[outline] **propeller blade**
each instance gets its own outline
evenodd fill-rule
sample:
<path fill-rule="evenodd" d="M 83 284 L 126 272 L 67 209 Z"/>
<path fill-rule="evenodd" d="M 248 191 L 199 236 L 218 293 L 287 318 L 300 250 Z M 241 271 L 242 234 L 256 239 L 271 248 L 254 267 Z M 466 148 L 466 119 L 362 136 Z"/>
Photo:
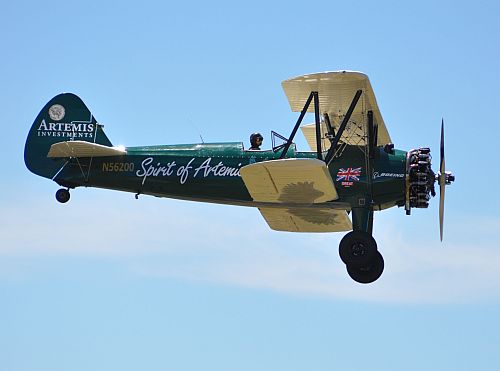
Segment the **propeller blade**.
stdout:
<path fill-rule="evenodd" d="M 444 144 L 444 119 L 442 119 L 441 132 L 440 151 L 440 174 L 442 175 L 444 175 L 446 170 L 445 169 L 445 163 Z M 445 177 L 443 176 L 443 184 L 444 186 Z"/>
<path fill-rule="evenodd" d="M 440 194 L 439 213 L 440 233 L 440 239 L 442 242 L 443 238 L 443 234 L 444 216 L 444 211 L 445 191 L 445 186 L 441 186 L 440 184 Z"/>
<path fill-rule="evenodd" d="M 443 238 L 444 212 L 445 191 L 446 185 L 446 173 L 445 166 L 444 143 L 444 119 L 442 119 L 441 131 L 440 154 L 440 167 L 438 176 L 438 180 L 440 189 L 439 217 L 440 229 L 440 239 L 442 242 Z"/>

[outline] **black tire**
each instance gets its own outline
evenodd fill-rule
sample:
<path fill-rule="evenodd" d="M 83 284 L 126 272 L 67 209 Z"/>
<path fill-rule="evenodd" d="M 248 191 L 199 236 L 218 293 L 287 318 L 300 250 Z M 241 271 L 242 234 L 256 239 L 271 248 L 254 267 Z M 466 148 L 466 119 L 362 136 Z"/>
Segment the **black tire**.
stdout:
<path fill-rule="evenodd" d="M 55 196 L 57 201 L 61 203 L 65 203 L 69 201 L 70 197 L 70 192 L 66 189 L 59 189 L 56 193 L 56 195 Z"/>
<path fill-rule="evenodd" d="M 375 240 L 371 235 L 366 232 L 360 231 L 352 231 L 344 236 L 339 245 L 339 254 L 341 259 L 346 265 L 354 267 L 356 266 L 360 267 L 368 264 L 375 256 L 377 252 L 377 245 Z"/>
<path fill-rule="evenodd" d="M 374 257 L 370 263 L 366 265 L 361 267 L 357 266 L 354 267 L 347 265 L 347 271 L 350 277 L 355 281 L 359 283 L 366 284 L 371 283 L 375 281 L 382 275 L 384 268 L 384 261 L 382 255 L 377 251 Z"/>

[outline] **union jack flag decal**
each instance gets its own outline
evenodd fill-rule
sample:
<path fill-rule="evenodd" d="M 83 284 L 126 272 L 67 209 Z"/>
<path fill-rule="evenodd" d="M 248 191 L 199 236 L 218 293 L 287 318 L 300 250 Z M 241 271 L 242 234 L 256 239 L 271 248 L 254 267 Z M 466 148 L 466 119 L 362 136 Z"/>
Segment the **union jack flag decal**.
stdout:
<path fill-rule="evenodd" d="M 361 176 L 361 167 L 357 167 L 359 168 L 346 168 L 348 169 L 340 168 L 339 171 L 338 170 L 336 181 L 341 183 L 344 186 L 348 186 L 346 187 L 352 186 L 354 181 L 359 181 L 359 177 Z"/>

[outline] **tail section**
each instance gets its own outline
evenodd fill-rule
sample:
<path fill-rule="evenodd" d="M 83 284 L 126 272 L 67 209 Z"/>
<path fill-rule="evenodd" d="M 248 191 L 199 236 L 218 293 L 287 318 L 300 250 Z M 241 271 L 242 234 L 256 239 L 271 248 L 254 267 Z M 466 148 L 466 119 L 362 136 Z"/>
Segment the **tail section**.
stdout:
<path fill-rule="evenodd" d="M 102 129 L 102 125 L 98 124 L 90 111 L 79 97 L 70 93 L 63 93 L 55 97 L 48 102 L 40 112 L 36 118 L 30 130 L 26 141 L 24 154 L 25 164 L 30 171 L 38 175 L 51 179 L 54 177 L 64 164 L 66 160 L 62 158 L 55 159 L 46 157 L 51 147 L 54 143 L 69 141 L 84 141 L 109 146 L 113 146 Z"/>

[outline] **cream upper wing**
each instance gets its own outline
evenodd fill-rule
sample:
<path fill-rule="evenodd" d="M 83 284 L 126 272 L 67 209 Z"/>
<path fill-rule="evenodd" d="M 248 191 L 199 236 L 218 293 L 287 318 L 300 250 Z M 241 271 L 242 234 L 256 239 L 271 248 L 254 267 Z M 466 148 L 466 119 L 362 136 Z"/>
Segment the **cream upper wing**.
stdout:
<path fill-rule="evenodd" d="M 311 92 L 318 91 L 320 114 L 327 113 L 336 132 L 357 90 L 361 90 L 362 94 L 353 112 L 341 139 L 345 143 L 356 145 L 364 145 L 367 131 L 367 111 L 373 111 L 374 122 L 378 125 L 378 132 L 377 145 L 391 144 L 391 139 L 379 110 L 374 93 L 369 80 L 365 74 L 359 72 L 344 71 L 328 72 L 300 76 L 281 82 L 292 110 L 297 112 L 302 110 Z M 316 151 L 315 124 L 309 124 L 301 128 L 311 148 Z M 323 149 L 328 149 L 330 142 L 326 139 L 322 142 Z M 322 138 L 327 133 L 326 125 L 322 123 Z M 310 105 L 308 112 L 314 112 L 314 107 Z"/>

